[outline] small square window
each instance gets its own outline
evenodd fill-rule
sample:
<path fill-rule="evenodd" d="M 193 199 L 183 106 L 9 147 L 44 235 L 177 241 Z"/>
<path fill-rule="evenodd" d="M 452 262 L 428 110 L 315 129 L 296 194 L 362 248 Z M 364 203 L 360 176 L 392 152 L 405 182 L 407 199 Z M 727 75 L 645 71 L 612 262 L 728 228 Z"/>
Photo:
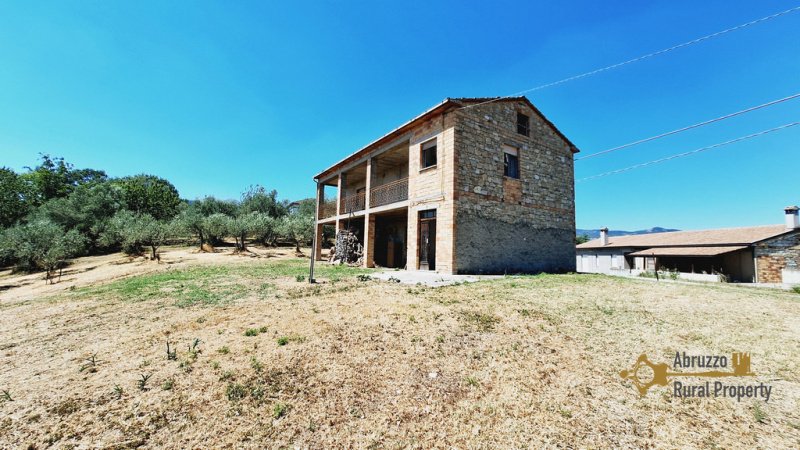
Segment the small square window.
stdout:
<path fill-rule="evenodd" d="M 519 153 L 518 149 L 510 146 L 504 146 L 504 176 L 512 178 L 519 179 L 520 177 L 519 166 Z"/>
<path fill-rule="evenodd" d="M 530 136 L 530 121 L 529 116 L 518 112 L 517 115 L 517 130 L 518 134 L 521 134 L 526 136 Z"/>
<path fill-rule="evenodd" d="M 433 139 L 422 144 L 421 149 L 421 169 L 423 169 L 437 165 L 437 148 L 436 139 Z"/>

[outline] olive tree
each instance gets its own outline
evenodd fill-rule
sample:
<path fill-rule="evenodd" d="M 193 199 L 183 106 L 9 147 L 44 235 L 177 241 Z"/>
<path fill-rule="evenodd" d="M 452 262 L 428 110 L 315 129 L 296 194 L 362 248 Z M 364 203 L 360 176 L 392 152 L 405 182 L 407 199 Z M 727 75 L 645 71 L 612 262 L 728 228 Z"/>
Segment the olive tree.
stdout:
<path fill-rule="evenodd" d="M 249 236 L 252 228 L 252 217 L 249 213 L 235 217 L 228 217 L 227 224 L 228 235 L 235 239 L 236 252 L 247 252 L 246 241 L 247 237 Z"/>
<path fill-rule="evenodd" d="M 281 218 L 280 229 L 281 234 L 288 239 L 294 241 L 296 247 L 296 251 L 300 252 L 300 245 L 306 243 L 312 239 L 314 231 L 314 217 L 308 215 L 292 214 Z"/>
<path fill-rule="evenodd" d="M 266 246 L 274 244 L 278 234 L 278 220 L 264 213 L 252 213 L 250 219 L 250 233 L 253 239 L 261 243 Z"/>
<path fill-rule="evenodd" d="M 204 218 L 202 222 L 202 226 L 206 232 L 206 236 L 209 242 L 216 245 L 222 242 L 223 238 L 228 235 L 228 225 L 230 217 L 221 213 L 214 213 L 209 216 Z"/>
<path fill-rule="evenodd" d="M 18 269 L 26 271 L 46 270 L 46 279 L 50 281 L 55 270 L 61 268 L 68 259 L 81 254 L 84 250 L 87 239 L 75 230 L 66 231 L 55 223 L 45 220 L 37 220 L 8 229 L 3 235 L 2 240 L 3 254 L 11 253 L 11 257 L 15 262 Z"/>
<path fill-rule="evenodd" d="M 122 209 L 122 195 L 119 187 L 107 182 L 77 185 L 67 197 L 51 199 L 38 208 L 33 216 L 47 219 L 61 226 L 67 230 L 76 230 L 88 238 L 91 250 L 96 250 L 100 247 L 99 236 L 105 229 L 109 221 L 116 213 Z"/>
<path fill-rule="evenodd" d="M 111 220 L 108 228 L 101 237 L 105 245 L 119 245 L 126 254 L 137 255 L 143 254 L 145 248 L 149 248 L 151 252 L 150 258 L 154 260 L 158 259 L 158 248 L 165 244 L 168 239 L 176 235 L 177 223 L 158 220 L 148 214 L 136 214 L 124 209 L 116 214 Z"/>
<path fill-rule="evenodd" d="M 176 218 L 177 229 L 185 233 L 188 233 L 198 238 L 199 245 L 201 252 L 208 237 L 208 233 L 206 227 L 206 221 L 199 208 L 195 204 L 184 207 Z"/>

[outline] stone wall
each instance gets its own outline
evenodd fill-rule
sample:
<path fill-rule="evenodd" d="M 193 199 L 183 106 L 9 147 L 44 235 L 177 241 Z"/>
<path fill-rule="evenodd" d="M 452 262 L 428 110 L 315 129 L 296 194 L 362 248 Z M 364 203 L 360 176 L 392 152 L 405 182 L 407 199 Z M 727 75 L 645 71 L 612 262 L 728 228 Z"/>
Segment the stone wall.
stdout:
<path fill-rule="evenodd" d="M 800 270 L 800 231 L 799 231 L 758 244 L 755 249 L 757 280 L 760 283 L 782 283 L 782 269 L 796 270 Z"/>
<path fill-rule="evenodd" d="M 573 155 L 569 146 L 541 117 L 523 102 L 496 102 L 455 111 L 455 129 L 456 161 L 454 202 L 456 211 L 455 234 L 455 266 L 457 272 L 575 271 L 575 227 Z M 503 145 L 513 146 L 519 150 L 520 180 L 503 177 Z M 517 133 L 517 110 L 530 117 L 530 137 Z"/>

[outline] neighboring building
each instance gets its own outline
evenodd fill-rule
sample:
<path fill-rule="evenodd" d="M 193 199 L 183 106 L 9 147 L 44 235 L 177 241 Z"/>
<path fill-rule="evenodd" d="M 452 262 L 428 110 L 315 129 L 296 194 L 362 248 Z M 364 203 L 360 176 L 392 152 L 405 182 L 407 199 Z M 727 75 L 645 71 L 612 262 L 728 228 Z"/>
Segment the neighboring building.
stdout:
<path fill-rule="evenodd" d="M 316 255 L 321 256 L 320 237 L 325 224 L 353 230 L 364 245 L 364 265 L 438 271 L 445 273 L 481 273 L 570 271 L 575 269 L 575 228 L 573 154 L 579 150 L 524 97 L 508 98 L 450 98 L 313 177 L 317 183 L 318 218 L 316 228 Z M 336 190 L 333 196 L 326 189 Z"/>
<path fill-rule="evenodd" d="M 694 231 L 683 231 L 637 235 L 609 237 L 606 229 L 601 230 L 600 238 L 578 245 L 576 253 L 577 268 L 578 272 L 622 274 L 664 269 L 681 271 L 681 278 L 696 279 L 713 279 L 714 274 L 725 274 L 730 281 L 744 282 L 800 284 L 800 226 L 798 219 L 798 206 L 785 208 L 785 224 L 749 227 Z"/>

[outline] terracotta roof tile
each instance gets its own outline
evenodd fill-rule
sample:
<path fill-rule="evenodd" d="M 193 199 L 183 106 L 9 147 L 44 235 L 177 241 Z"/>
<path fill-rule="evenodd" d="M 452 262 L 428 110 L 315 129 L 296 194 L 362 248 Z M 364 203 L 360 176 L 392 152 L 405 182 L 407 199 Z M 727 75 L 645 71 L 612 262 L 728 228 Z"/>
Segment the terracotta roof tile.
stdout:
<path fill-rule="evenodd" d="M 630 253 L 627 256 L 715 256 L 731 252 L 748 248 L 748 246 L 709 246 L 707 247 L 660 247 L 650 248 Z"/>
<path fill-rule="evenodd" d="M 610 236 L 608 244 L 604 246 L 600 245 L 600 239 L 595 239 L 577 246 L 578 249 L 586 249 L 624 247 L 658 247 L 747 245 L 786 233 L 788 231 L 784 225 L 775 225 L 690 231 L 682 231 L 621 236 Z"/>

